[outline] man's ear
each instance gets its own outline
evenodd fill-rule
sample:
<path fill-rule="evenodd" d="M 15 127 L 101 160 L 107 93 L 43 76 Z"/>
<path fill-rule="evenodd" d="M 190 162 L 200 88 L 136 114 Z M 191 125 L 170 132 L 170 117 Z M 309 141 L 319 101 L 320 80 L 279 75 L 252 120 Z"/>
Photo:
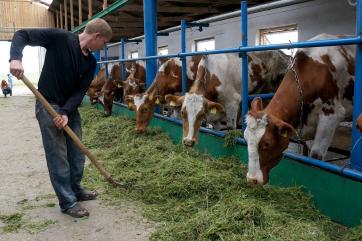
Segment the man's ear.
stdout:
<path fill-rule="evenodd" d="M 165 100 L 168 105 L 170 106 L 177 107 L 182 106 L 184 100 L 184 96 L 178 96 L 170 94 L 169 94 L 165 96 Z"/>
<path fill-rule="evenodd" d="M 211 101 L 207 99 L 205 99 L 206 103 L 206 107 L 207 111 L 208 112 L 212 114 L 221 113 L 225 111 L 223 105 L 220 104 L 216 102 Z"/>

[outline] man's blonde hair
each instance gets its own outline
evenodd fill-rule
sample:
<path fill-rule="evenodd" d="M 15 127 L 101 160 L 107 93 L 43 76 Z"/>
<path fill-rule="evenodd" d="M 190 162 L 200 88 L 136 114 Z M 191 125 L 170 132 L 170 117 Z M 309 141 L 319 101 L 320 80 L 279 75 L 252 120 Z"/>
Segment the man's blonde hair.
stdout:
<path fill-rule="evenodd" d="M 109 24 L 104 20 L 100 18 L 95 18 L 87 23 L 85 28 L 84 32 L 88 34 L 96 33 L 100 33 L 101 36 L 105 37 L 110 39 L 112 36 L 112 30 Z"/>

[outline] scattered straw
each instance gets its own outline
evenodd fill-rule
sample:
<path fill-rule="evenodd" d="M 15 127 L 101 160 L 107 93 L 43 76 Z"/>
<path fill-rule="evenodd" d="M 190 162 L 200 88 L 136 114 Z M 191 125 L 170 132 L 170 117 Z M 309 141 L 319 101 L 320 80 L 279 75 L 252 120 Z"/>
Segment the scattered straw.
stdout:
<path fill-rule="evenodd" d="M 103 197 L 116 203 L 123 199 L 132 200 L 141 203 L 146 217 L 160 223 L 150 240 L 186 241 L 195 240 L 293 240 L 324 241 L 337 240 L 350 241 L 361 240 L 362 231 L 361 227 L 354 229 L 350 231 L 346 228 L 333 222 L 318 212 L 314 207 L 309 196 L 304 193 L 300 188 L 282 188 L 267 186 L 259 188 L 249 188 L 245 181 L 245 168 L 237 158 L 225 158 L 213 159 L 181 145 L 174 145 L 170 138 L 158 128 L 149 128 L 144 135 L 137 135 L 134 131 L 134 121 L 126 118 L 118 117 L 103 118 L 100 112 L 90 107 L 82 107 L 81 111 L 84 125 L 84 143 L 91 148 L 98 158 L 115 179 L 125 184 L 125 188 L 113 188 L 105 182 L 91 165 L 87 168 L 84 181 L 87 186 L 101 190 Z"/>

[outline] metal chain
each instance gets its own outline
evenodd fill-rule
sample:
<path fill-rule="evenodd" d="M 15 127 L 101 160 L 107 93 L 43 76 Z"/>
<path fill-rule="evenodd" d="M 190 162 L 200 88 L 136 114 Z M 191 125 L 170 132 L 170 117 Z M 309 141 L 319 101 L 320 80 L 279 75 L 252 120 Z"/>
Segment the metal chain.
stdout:
<path fill-rule="evenodd" d="M 294 49 L 292 48 L 291 47 L 290 65 L 287 67 L 292 70 L 294 74 L 294 76 L 298 90 L 299 94 L 300 104 L 300 115 L 298 127 L 298 131 L 296 131 L 297 136 L 298 140 L 297 141 L 299 144 L 299 151 L 301 154 L 302 143 L 301 134 L 303 126 L 303 116 L 304 98 L 303 93 L 299 77 L 297 73 L 296 67 L 295 64 Z"/>

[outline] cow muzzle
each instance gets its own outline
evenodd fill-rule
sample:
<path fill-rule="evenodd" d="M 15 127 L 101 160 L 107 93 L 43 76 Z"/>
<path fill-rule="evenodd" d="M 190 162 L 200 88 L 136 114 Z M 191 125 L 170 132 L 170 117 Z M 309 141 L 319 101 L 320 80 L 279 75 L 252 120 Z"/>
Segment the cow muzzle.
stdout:
<path fill-rule="evenodd" d="M 186 146 L 190 147 L 194 146 L 195 142 L 193 139 L 189 139 L 185 138 L 183 140 L 183 144 Z"/>
<path fill-rule="evenodd" d="M 247 179 L 248 186 L 249 185 L 253 187 L 264 185 L 265 183 L 263 179 L 263 176 L 261 175 L 252 175 L 248 172 L 246 177 Z"/>
<path fill-rule="evenodd" d="M 136 128 L 135 130 L 137 134 L 143 134 L 145 132 L 145 128 Z"/>

